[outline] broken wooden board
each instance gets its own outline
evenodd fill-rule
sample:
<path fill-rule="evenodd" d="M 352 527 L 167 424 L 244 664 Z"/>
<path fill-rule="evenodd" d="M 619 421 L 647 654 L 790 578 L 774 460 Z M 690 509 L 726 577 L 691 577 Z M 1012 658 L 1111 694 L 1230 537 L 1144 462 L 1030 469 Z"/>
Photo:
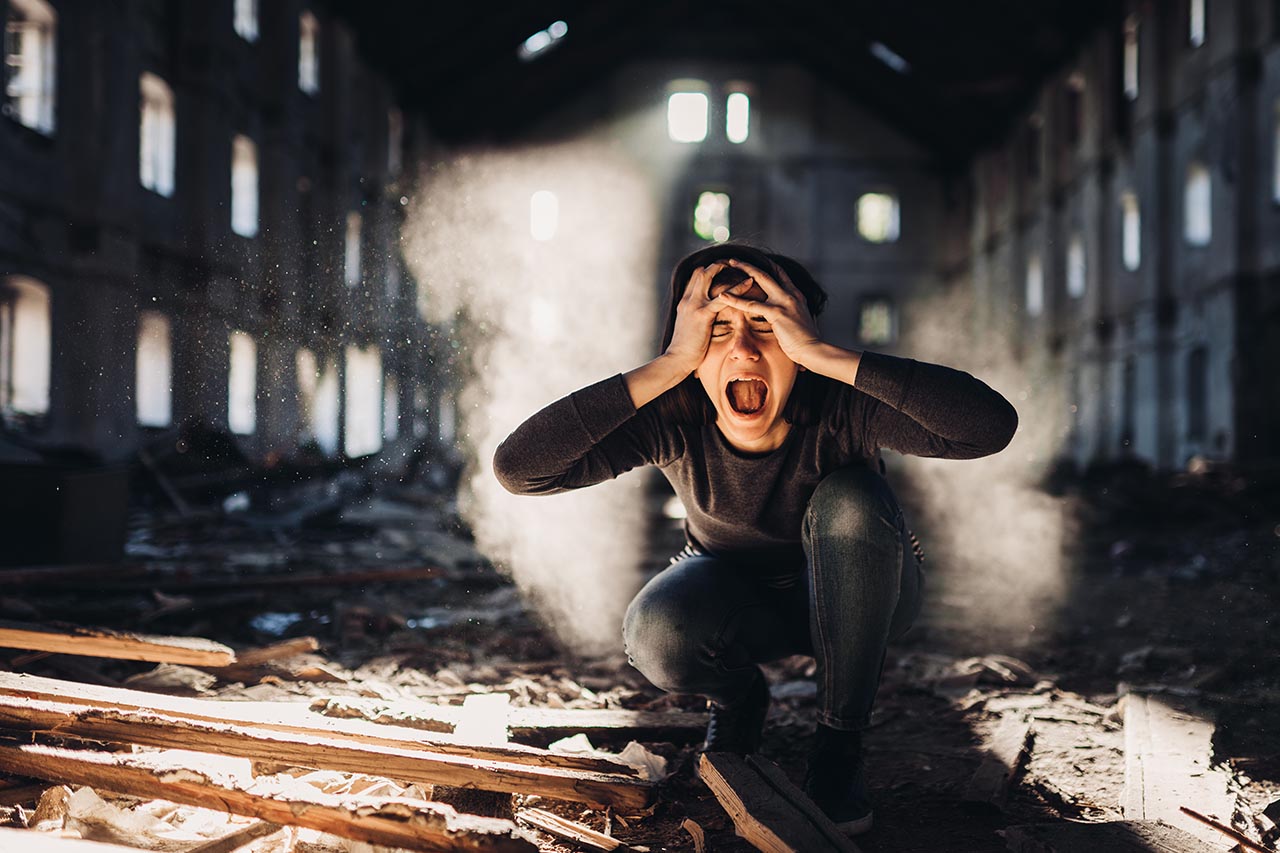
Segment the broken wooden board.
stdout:
<path fill-rule="evenodd" d="M 495 745 L 467 743 L 450 735 L 438 734 L 425 737 L 406 727 L 368 723 L 361 720 L 331 719 L 309 711 L 301 703 L 257 702 L 235 702 L 187 698 L 135 690 L 99 686 L 29 675 L 0 672 L 0 696 L 35 699 L 92 707 L 154 712 L 181 719 L 246 726 L 271 731 L 318 735 L 354 744 L 379 745 L 409 750 L 422 749 L 447 755 L 637 776 L 638 770 L 630 765 L 602 760 L 595 757 L 556 753 L 514 744 Z"/>
<path fill-rule="evenodd" d="M 967 803 L 988 803 L 1002 808 L 1006 800 L 1010 783 L 1018 774 L 1029 757 L 1034 738 L 1034 730 L 1018 711 L 1004 714 L 993 735 L 981 764 L 970 779 L 962 798 Z"/>
<path fill-rule="evenodd" d="M 158 799 L 258 818 L 273 823 L 305 827 L 375 844 L 426 851 L 455 850 L 531 853 L 538 848 L 511 822 L 459 814 L 448 806 L 402 798 L 372 798 L 331 795 L 294 785 L 277 790 L 266 784 L 245 788 L 228 774 L 206 774 L 188 767 L 189 760 L 171 758 L 162 753 L 127 755 L 33 746 L 0 747 L 0 769 L 39 777 L 138 797 Z"/>
<path fill-rule="evenodd" d="M 707 724 L 706 713 L 637 711 L 606 709 L 558 709 L 534 707 L 510 707 L 506 724 L 513 740 L 544 744 L 583 732 L 595 743 L 606 743 L 621 740 L 655 741 L 687 743 L 703 740 Z M 453 732 L 462 715 L 462 707 L 416 702 L 332 698 L 313 700 L 312 709 L 328 717 L 362 719 L 377 723 L 402 726 L 437 732 Z"/>
<path fill-rule="evenodd" d="M 1102 823 L 1080 823 L 1061 821 L 1051 823 L 1013 826 L 999 832 L 1006 840 L 1008 850 L 1012 853 L 1210 853 L 1221 848 L 1209 846 L 1194 836 L 1162 821 L 1121 821 Z"/>
<path fill-rule="evenodd" d="M 779 768 L 758 755 L 739 756 L 734 753 L 702 753 L 699 768 L 701 777 L 734 822 L 736 833 L 758 849 L 770 853 L 810 853 L 814 851 L 843 851 L 857 853 L 858 847 L 834 825 L 807 796 L 788 780 Z"/>
<path fill-rule="evenodd" d="M 136 634 L 99 628 L 88 628 L 56 624 L 42 624 L 0 621 L 0 648 L 14 648 L 66 654 L 141 661 L 174 663 L 196 666 L 227 666 L 236 662 L 235 653 L 231 648 L 207 639 Z"/>
<path fill-rule="evenodd" d="M 555 836 L 573 841 L 579 844 L 596 849 L 608 851 L 622 850 L 627 851 L 632 849 L 617 839 L 603 834 L 581 824 L 568 820 L 548 811 L 532 808 L 525 808 L 516 813 L 517 821 L 523 821 L 536 828 Z"/>
<path fill-rule="evenodd" d="M 1124 817 L 1129 820 L 1160 820 L 1185 831 L 1207 843 L 1211 849 L 1226 850 L 1232 844 L 1220 833 L 1180 811 L 1180 806 L 1186 805 L 1229 824 L 1235 807 L 1235 797 L 1228 789 L 1229 775 L 1211 766 L 1214 723 L 1207 717 L 1175 704 L 1173 697 L 1131 693 L 1124 697 L 1124 723 L 1126 770 L 1122 804 Z"/>
<path fill-rule="evenodd" d="M 418 748 L 408 749 L 338 740 L 321 733 L 300 734 L 225 723 L 184 719 L 148 711 L 90 707 L 60 702 L 0 697 L 0 727 L 104 741 L 211 752 L 284 765 L 360 773 L 376 768 L 380 775 L 397 780 L 503 792 L 533 794 L 602 806 L 612 806 L 628 814 L 642 810 L 651 802 L 652 786 L 634 776 L 461 757 Z"/>

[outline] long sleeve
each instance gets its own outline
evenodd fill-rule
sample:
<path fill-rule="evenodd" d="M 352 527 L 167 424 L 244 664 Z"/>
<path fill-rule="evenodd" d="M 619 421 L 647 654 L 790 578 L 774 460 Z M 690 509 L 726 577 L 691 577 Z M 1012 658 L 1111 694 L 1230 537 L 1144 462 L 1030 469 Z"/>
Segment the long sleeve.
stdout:
<path fill-rule="evenodd" d="M 497 446 L 493 461 L 495 476 L 509 492 L 526 495 L 554 494 L 603 482 L 640 465 L 657 464 L 670 453 L 671 441 L 660 435 L 652 405 L 636 411 L 621 373 L 557 400 L 527 419 Z"/>
<path fill-rule="evenodd" d="M 1017 429 L 1018 417 L 1016 410 L 1002 395 L 968 373 L 940 365 L 873 352 L 862 352 L 854 387 L 875 400 L 864 408 L 861 422 L 853 425 L 862 430 L 863 446 L 869 449 L 885 448 L 911 455 L 960 459 L 976 458 L 996 453 L 1007 446 Z"/>

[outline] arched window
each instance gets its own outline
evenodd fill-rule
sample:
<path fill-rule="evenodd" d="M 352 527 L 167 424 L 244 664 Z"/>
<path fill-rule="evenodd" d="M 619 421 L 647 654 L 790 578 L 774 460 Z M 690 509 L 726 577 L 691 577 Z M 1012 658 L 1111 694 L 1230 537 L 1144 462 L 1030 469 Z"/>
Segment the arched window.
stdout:
<path fill-rule="evenodd" d="M 1126 191 L 1121 195 L 1122 217 L 1122 258 L 1125 268 L 1130 271 L 1137 271 L 1141 262 L 1141 218 L 1138 198 L 1136 193 L 1132 191 Z"/>
<path fill-rule="evenodd" d="M 4 45 L 6 79 L 4 112 L 22 124 L 47 135 L 53 134 L 55 124 L 56 66 L 56 34 L 57 14 L 47 0 L 9 0 Z"/>
<path fill-rule="evenodd" d="M 1200 162 L 1192 162 L 1188 167 L 1184 195 L 1184 236 L 1187 243 L 1193 246 L 1206 246 L 1210 243 L 1212 234 L 1211 180 L 1208 168 Z"/>
<path fill-rule="evenodd" d="M 169 320 L 162 312 L 144 311 L 139 315 L 135 358 L 135 404 L 137 421 L 143 427 L 168 427 L 172 420 L 172 380 L 171 329 Z"/>
<path fill-rule="evenodd" d="M 50 396 L 51 329 L 51 302 L 49 288 L 38 281 L 22 276 L 11 276 L 0 280 L 0 415 L 9 416 L 17 415 L 38 416 L 48 413 Z"/>
<path fill-rule="evenodd" d="M 258 159 L 256 145 L 252 139 L 244 135 L 237 135 L 233 138 L 231 186 L 232 191 L 231 220 L 232 231 L 241 236 L 250 237 L 257 235 L 259 222 L 258 177 Z"/>
<path fill-rule="evenodd" d="M 318 94 L 320 87 L 320 25 L 315 15 L 309 11 L 303 11 L 299 18 L 299 57 L 298 74 L 299 88 L 308 95 Z"/>
<path fill-rule="evenodd" d="M 159 76 L 145 71 L 140 78 L 140 98 L 139 175 L 142 186 L 164 197 L 172 196 L 174 189 L 175 157 L 175 112 L 173 91 Z"/>
<path fill-rule="evenodd" d="M 667 102 L 667 124 L 669 137 L 672 141 L 684 143 L 696 143 L 705 140 L 708 130 L 708 116 L 709 102 L 707 92 L 708 88 L 706 82 L 695 80 L 681 80 L 671 84 Z"/>

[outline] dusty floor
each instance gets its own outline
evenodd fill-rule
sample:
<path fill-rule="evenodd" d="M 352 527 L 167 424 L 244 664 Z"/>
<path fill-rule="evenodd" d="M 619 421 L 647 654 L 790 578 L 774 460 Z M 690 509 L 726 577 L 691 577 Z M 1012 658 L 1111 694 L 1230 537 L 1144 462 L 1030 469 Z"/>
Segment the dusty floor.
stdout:
<path fill-rule="evenodd" d="M 1235 824 L 1258 837 L 1260 809 L 1280 795 L 1280 486 L 1247 485 L 1223 473 L 1153 479 L 1122 471 L 1071 485 L 1059 499 L 1081 524 L 1071 541 L 1073 570 L 1055 627 L 1019 635 L 999 634 L 945 601 L 947 554 L 931 553 L 925 566 L 937 574 L 922 621 L 890 654 L 868 744 L 869 776 L 877 806 L 877 827 L 857 842 L 865 851 L 994 851 L 1006 849 L 998 830 L 1009 825 L 1055 819 L 1117 820 L 1124 778 L 1123 734 L 1116 705 L 1120 682 L 1158 687 L 1195 701 L 1218 720 L 1215 758 L 1233 771 L 1240 798 Z M 302 634 L 319 638 L 321 681 L 299 681 L 282 671 L 248 686 L 173 667 L 8 652 L 7 668 L 74 679 L 224 698 L 309 700 L 317 696 L 412 697 L 458 702 L 469 692 L 504 691 L 517 703 L 560 707 L 703 708 L 698 698 L 664 696 L 628 667 L 621 655 L 595 660 L 567 658 L 524 608 L 513 587 L 473 549 L 447 498 L 422 487 L 395 487 L 348 502 L 342 512 L 308 520 L 296 514 L 216 513 L 185 520 L 160 512 L 138 513 L 129 556 L 175 578 L 225 579 L 225 586 L 183 590 L 182 583 L 118 582 L 108 577 L 49 588 L 10 588 L 0 600 L 0 618 L 72 620 L 83 624 L 205 636 L 243 649 Z M 656 744 L 652 749 L 673 759 L 674 771 L 651 815 L 622 817 L 559 802 L 537 804 L 651 850 L 694 850 L 684 819 L 703 827 L 711 851 L 749 850 L 717 803 L 691 774 L 691 744 Z M 768 666 L 775 697 L 763 751 L 798 780 L 812 723 L 814 696 L 809 659 L 795 658 Z M 1036 733 L 1031 757 L 1002 806 L 966 804 L 962 796 L 1003 713 L 1029 713 Z M 241 579 L 277 571 L 332 572 L 427 564 L 443 566 L 450 577 L 338 587 L 311 585 L 255 589 Z M 661 497 L 654 498 L 653 568 L 678 546 L 678 529 L 660 516 Z M 22 824 L 23 812 L 7 808 L 9 825 Z M 908 484 L 898 486 L 905 507 L 913 500 Z M 546 850 L 573 850 L 544 836 Z"/>

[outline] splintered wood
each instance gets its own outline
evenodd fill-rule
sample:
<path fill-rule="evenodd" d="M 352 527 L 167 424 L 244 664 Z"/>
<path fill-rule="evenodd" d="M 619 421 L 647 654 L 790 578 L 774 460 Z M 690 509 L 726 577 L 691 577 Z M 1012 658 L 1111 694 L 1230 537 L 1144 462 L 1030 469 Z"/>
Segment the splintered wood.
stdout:
<path fill-rule="evenodd" d="M 1020 713 L 1010 713 L 1003 716 L 994 734 L 981 764 L 968 783 L 963 798 L 965 802 L 981 802 L 1002 806 L 1006 800 L 1010 783 L 1018 774 L 1029 757 L 1034 737 L 1033 729 Z"/>
<path fill-rule="evenodd" d="M 0 621 L 0 648 L 13 648 L 56 653 L 153 662 L 184 664 L 194 666 L 227 666 L 236 662 L 235 652 L 227 646 L 206 639 L 196 638 L 144 635 L 105 629 Z"/>
<path fill-rule="evenodd" d="M 429 751 L 341 741 L 322 733 L 306 734 L 270 731 L 259 728 L 185 719 L 147 711 L 89 707 L 70 703 L 4 697 L 0 699 L 0 726 L 110 742 L 204 751 L 293 766 L 361 773 L 375 767 L 386 777 L 411 782 L 533 794 L 617 808 L 629 812 L 646 808 L 652 793 L 651 785 L 633 776 L 460 757 Z"/>
<path fill-rule="evenodd" d="M 1186 831 L 1216 849 L 1228 849 L 1232 844 L 1220 833 L 1180 811 L 1180 806 L 1188 806 L 1229 823 L 1235 807 L 1235 799 L 1228 789 L 1229 775 L 1211 766 L 1214 723 L 1205 716 L 1174 705 L 1172 698 L 1131 692 L 1124 699 L 1124 716 L 1126 767 L 1123 807 L 1125 818 L 1131 820 L 1160 820 Z"/>
<path fill-rule="evenodd" d="M 857 853 L 858 847 L 835 826 L 804 793 L 791 783 L 777 766 L 756 755 L 740 756 L 728 753 L 703 753 L 699 768 L 701 777 L 733 820 L 737 834 L 760 850 L 770 853 L 806 853 L 823 850 Z"/>
<path fill-rule="evenodd" d="M 275 823 L 306 827 L 366 842 L 415 850 L 467 850 L 530 853 L 538 848 L 509 821 L 461 815 L 445 805 L 400 798 L 341 797 L 293 786 L 286 789 L 252 789 L 223 773 L 218 779 L 188 768 L 189 756 L 175 758 L 160 754 L 122 755 L 36 746 L 0 747 L 0 769 L 8 772 L 196 806 L 255 817 Z"/>

